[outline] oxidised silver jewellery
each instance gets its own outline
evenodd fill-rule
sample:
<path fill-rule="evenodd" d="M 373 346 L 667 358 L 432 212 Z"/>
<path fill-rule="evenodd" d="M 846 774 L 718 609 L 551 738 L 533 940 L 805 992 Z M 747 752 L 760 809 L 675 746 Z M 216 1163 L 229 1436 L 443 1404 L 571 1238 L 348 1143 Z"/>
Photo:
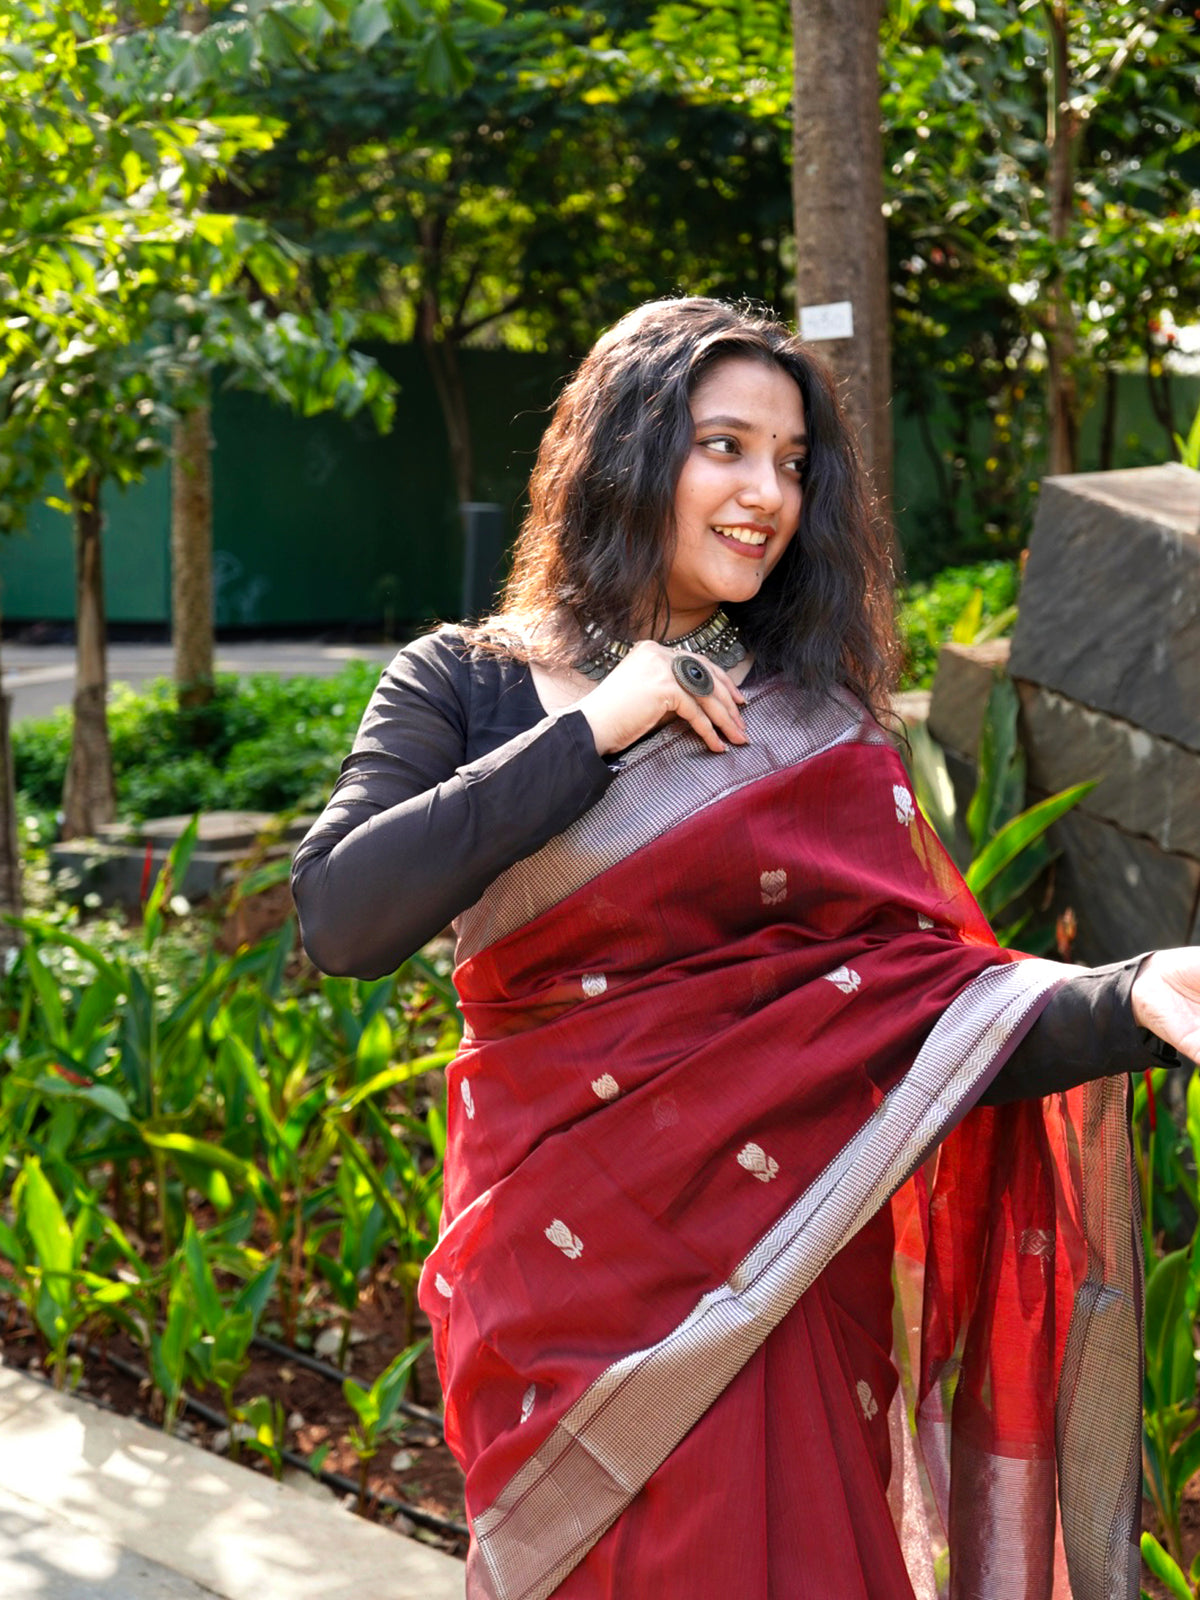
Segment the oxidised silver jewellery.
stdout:
<path fill-rule="evenodd" d="M 697 628 L 678 638 L 665 641 L 666 648 L 683 653 L 691 653 L 705 657 L 726 671 L 745 659 L 747 652 L 736 627 L 723 608 L 719 608 L 710 619 Z M 632 650 L 632 642 L 605 638 L 598 629 L 590 626 L 583 630 L 592 654 L 576 664 L 577 670 L 594 681 L 602 681 Z M 696 692 L 680 679 L 681 685 L 691 692 Z"/>
<path fill-rule="evenodd" d="M 712 674 L 702 660 L 695 656 L 687 654 L 677 654 L 671 663 L 673 676 L 683 689 L 697 700 L 702 699 L 712 694 L 715 688 L 715 681 Z"/>

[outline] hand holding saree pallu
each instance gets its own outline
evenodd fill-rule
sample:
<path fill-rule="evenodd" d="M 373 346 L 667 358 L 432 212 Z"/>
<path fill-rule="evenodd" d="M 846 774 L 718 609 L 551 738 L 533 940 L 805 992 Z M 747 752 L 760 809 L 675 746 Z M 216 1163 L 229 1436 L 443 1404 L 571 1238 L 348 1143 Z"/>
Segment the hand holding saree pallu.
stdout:
<path fill-rule="evenodd" d="M 896 1366 L 911 1366 L 928 1491 L 950 1539 L 950 1594 L 992 1600 L 1124 1600 L 1136 1591 L 1140 1366 L 1137 1270 L 1123 1080 L 1106 1080 L 1052 1100 L 970 1111 L 1056 986 L 1072 969 L 1003 952 L 915 804 L 903 767 L 874 723 L 847 696 L 807 709 L 780 678 L 747 691 L 750 745 L 715 757 L 677 724 L 636 746 L 606 794 L 570 828 L 506 872 L 458 922 L 464 1045 L 452 1067 L 444 1231 L 421 1280 L 447 1400 L 447 1436 L 466 1472 L 471 1600 L 536 1600 L 545 1596 L 933 1597 L 929 1523 L 905 1429 Z"/>

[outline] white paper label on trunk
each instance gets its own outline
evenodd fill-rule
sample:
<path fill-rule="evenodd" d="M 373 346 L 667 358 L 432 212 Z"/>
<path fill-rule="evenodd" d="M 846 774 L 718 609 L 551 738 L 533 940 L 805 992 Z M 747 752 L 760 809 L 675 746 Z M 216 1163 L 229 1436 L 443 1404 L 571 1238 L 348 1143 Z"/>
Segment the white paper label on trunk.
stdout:
<path fill-rule="evenodd" d="M 807 341 L 813 341 L 853 337 L 853 317 L 851 301 L 836 302 L 802 307 L 799 314 L 799 326 L 801 338 Z"/>

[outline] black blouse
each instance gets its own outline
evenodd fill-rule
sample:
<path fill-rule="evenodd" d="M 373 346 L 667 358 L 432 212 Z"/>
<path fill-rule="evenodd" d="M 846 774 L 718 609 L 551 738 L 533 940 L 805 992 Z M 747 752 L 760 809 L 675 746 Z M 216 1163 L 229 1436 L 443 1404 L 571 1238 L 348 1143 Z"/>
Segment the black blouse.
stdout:
<path fill-rule="evenodd" d="M 512 863 L 533 853 L 592 806 L 612 780 L 614 769 L 596 750 L 590 727 L 578 708 L 546 715 L 527 666 L 506 658 L 469 652 L 454 629 L 443 629 L 401 649 L 380 678 L 332 796 L 295 854 L 292 882 L 304 946 L 316 966 L 329 973 L 371 978 L 389 974 L 466 908 Z M 1056 992 L 984 1097 L 986 1104 L 1045 1095 L 1098 1076 L 1159 1064 L 1132 1014 L 1129 995 L 1141 957 L 1069 978 Z"/>

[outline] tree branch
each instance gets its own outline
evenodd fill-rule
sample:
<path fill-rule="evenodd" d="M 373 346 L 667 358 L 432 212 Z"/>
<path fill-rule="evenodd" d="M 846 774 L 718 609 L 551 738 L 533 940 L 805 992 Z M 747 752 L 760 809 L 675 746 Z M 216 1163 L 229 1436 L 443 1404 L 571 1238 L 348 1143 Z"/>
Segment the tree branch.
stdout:
<path fill-rule="evenodd" d="M 451 333 L 454 338 L 459 339 L 463 338 L 463 318 L 469 298 L 477 282 L 481 269 L 478 257 L 471 265 L 462 291 L 459 297 L 450 321 Z"/>
<path fill-rule="evenodd" d="M 513 296 L 498 308 L 468 324 L 464 324 L 457 330 L 460 340 L 466 339 L 483 327 L 519 308 L 524 301 L 525 297 L 521 292 Z"/>

